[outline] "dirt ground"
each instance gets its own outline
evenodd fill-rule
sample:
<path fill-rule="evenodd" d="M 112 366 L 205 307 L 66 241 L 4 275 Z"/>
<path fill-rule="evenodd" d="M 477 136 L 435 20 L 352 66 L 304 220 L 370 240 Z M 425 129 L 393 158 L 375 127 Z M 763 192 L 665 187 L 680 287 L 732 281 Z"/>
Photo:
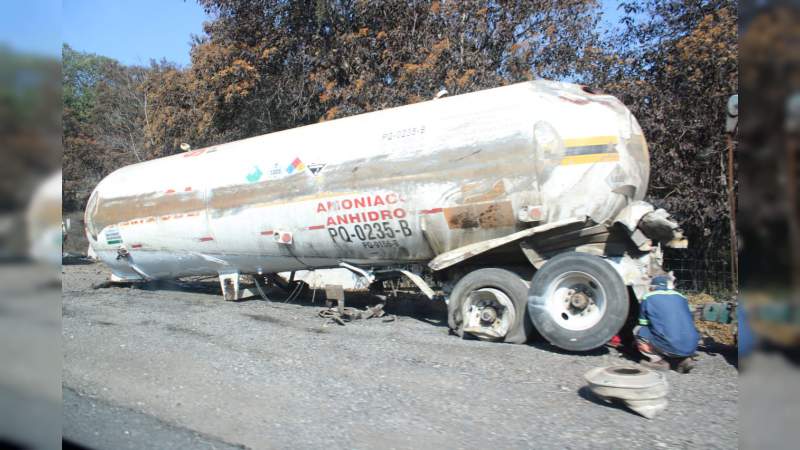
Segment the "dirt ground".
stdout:
<path fill-rule="evenodd" d="M 234 303 L 222 301 L 212 281 L 185 289 L 168 286 L 155 290 L 115 287 L 94 290 L 91 286 L 108 278 L 103 265 L 64 265 L 62 297 L 63 369 L 65 437 L 90 447 L 167 448 L 196 439 L 209 447 L 240 446 L 255 448 L 616 448 L 732 448 L 738 446 L 738 372 L 730 356 L 702 351 L 695 371 L 687 375 L 668 372 L 670 406 L 653 420 L 644 419 L 619 406 L 607 406 L 586 392 L 582 375 L 593 366 L 634 363 L 605 348 L 588 354 L 565 353 L 540 342 L 525 346 L 462 340 L 449 334 L 442 308 L 424 303 L 403 302 L 400 307 L 387 307 L 398 318 L 390 323 L 377 319 L 357 321 L 344 326 L 328 323 L 317 315 L 322 306 L 305 297 L 292 304 L 256 300 Z M 143 420 L 123 420 L 128 414 Z"/>

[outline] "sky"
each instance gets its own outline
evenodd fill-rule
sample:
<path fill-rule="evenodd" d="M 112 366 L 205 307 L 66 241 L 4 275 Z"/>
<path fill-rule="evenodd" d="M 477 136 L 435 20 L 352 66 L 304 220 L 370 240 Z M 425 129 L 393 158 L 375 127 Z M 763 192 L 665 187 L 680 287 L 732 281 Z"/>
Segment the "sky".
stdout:
<path fill-rule="evenodd" d="M 147 65 L 151 59 L 159 60 L 163 58 L 181 65 L 189 65 L 190 59 L 189 52 L 192 35 L 202 35 L 202 23 L 208 19 L 201 7 L 193 0 L 63 0 L 62 31 L 63 41 L 75 49 L 86 52 L 95 53 L 114 58 L 127 65 Z"/>
<path fill-rule="evenodd" d="M 17 50 L 58 57 L 61 51 L 61 42 L 65 42 L 76 50 L 108 56 L 128 65 L 147 65 L 151 59 L 159 60 L 163 58 L 184 66 L 190 65 L 191 35 L 202 35 L 202 23 L 209 19 L 195 0 L 5 0 L 0 18 L 0 44 L 7 43 Z M 605 19 L 614 22 L 620 17 L 616 0 L 600 0 Z"/>
<path fill-rule="evenodd" d="M 49 56 L 60 56 L 61 50 L 61 0 L 13 0 L 3 1 L 0 13 L 0 44 L 10 45 L 15 50 Z"/>
<path fill-rule="evenodd" d="M 619 5 L 617 0 L 600 0 L 601 7 L 603 14 L 604 21 L 608 22 L 613 24 L 618 22 L 620 18 L 625 14 L 617 8 Z"/>

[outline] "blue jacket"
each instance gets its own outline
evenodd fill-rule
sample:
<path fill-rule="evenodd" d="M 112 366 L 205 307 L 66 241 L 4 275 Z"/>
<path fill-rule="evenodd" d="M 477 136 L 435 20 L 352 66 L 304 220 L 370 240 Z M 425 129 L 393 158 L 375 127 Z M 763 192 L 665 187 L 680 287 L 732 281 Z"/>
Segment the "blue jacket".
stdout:
<path fill-rule="evenodd" d="M 755 348 L 756 342 L 749 324 L 749 320 L 748 315 L 745 310 L 744 305 L 740 303 L 737 307 L 737 314 L 738 340 L 737 342 L 739 357 L 747 357 L 753 350 Z"/>
<path fill-rule="evenodd" d="M 645 295 L 640 306 L 639 328 L 638 335 L 649 342 L 662 352 L 673 356 L 684 357 L 693 355 L 698 347 L 699 335 L 695 327 L 692 313 L 685 297 L 679 293 L 671 290 L 657 290 Z"/>

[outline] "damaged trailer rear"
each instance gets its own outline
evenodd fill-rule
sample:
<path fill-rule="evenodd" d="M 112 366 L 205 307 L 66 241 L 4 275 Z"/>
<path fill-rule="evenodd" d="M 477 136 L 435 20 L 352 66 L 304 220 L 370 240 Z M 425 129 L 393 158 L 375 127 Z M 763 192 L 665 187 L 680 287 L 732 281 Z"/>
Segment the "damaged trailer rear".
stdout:
<path fill-rule="evenodd" d="M 267 277 L 279 272 L 340 267 L 352 270 L 378 290 L 396 278 L 411 281 L 430 299 L 447 301 L 449 325 L 455 332 L 503 342 L 525 343 L 534 329 L 556 346 L 571 350 L 587 350 L 602 345 L 621 329 L 629 314 L 631 302 L 644 295 L 650 277 L 662 272 L 662 247 L 686 247 L 681 230 L 668 214 L 644 201 L 650 169 L 648 149 L 642 130 L 628 109 L 615 98 L 568 83 L 532 81 L 330 121 L 197 150 L 121 168 L 101 181 L 90 197 L 85 214 L 86 232 L 93 252 L 112 269 L 114 280 L 134 281 L 217 274 L 226 299 L 241 299 L 240 275 Z"/>

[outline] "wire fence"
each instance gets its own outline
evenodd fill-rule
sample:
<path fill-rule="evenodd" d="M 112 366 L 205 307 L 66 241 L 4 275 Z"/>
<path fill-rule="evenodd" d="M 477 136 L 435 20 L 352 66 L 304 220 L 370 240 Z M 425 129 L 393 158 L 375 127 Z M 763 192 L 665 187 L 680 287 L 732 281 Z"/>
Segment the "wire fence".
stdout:
<path fill-rule="evenodd" d="M 733 279 L 729 261 L 722 259 L 695 259 L 678 257 L 671 255 L 665 255 L 664 262 L 665 270 L 673 272 L 676 278 L 675 285 L 676 289 L 684 293 L 695 294 L 706 293 L 720 300 L 728 299 L 733 293 Z"/>

